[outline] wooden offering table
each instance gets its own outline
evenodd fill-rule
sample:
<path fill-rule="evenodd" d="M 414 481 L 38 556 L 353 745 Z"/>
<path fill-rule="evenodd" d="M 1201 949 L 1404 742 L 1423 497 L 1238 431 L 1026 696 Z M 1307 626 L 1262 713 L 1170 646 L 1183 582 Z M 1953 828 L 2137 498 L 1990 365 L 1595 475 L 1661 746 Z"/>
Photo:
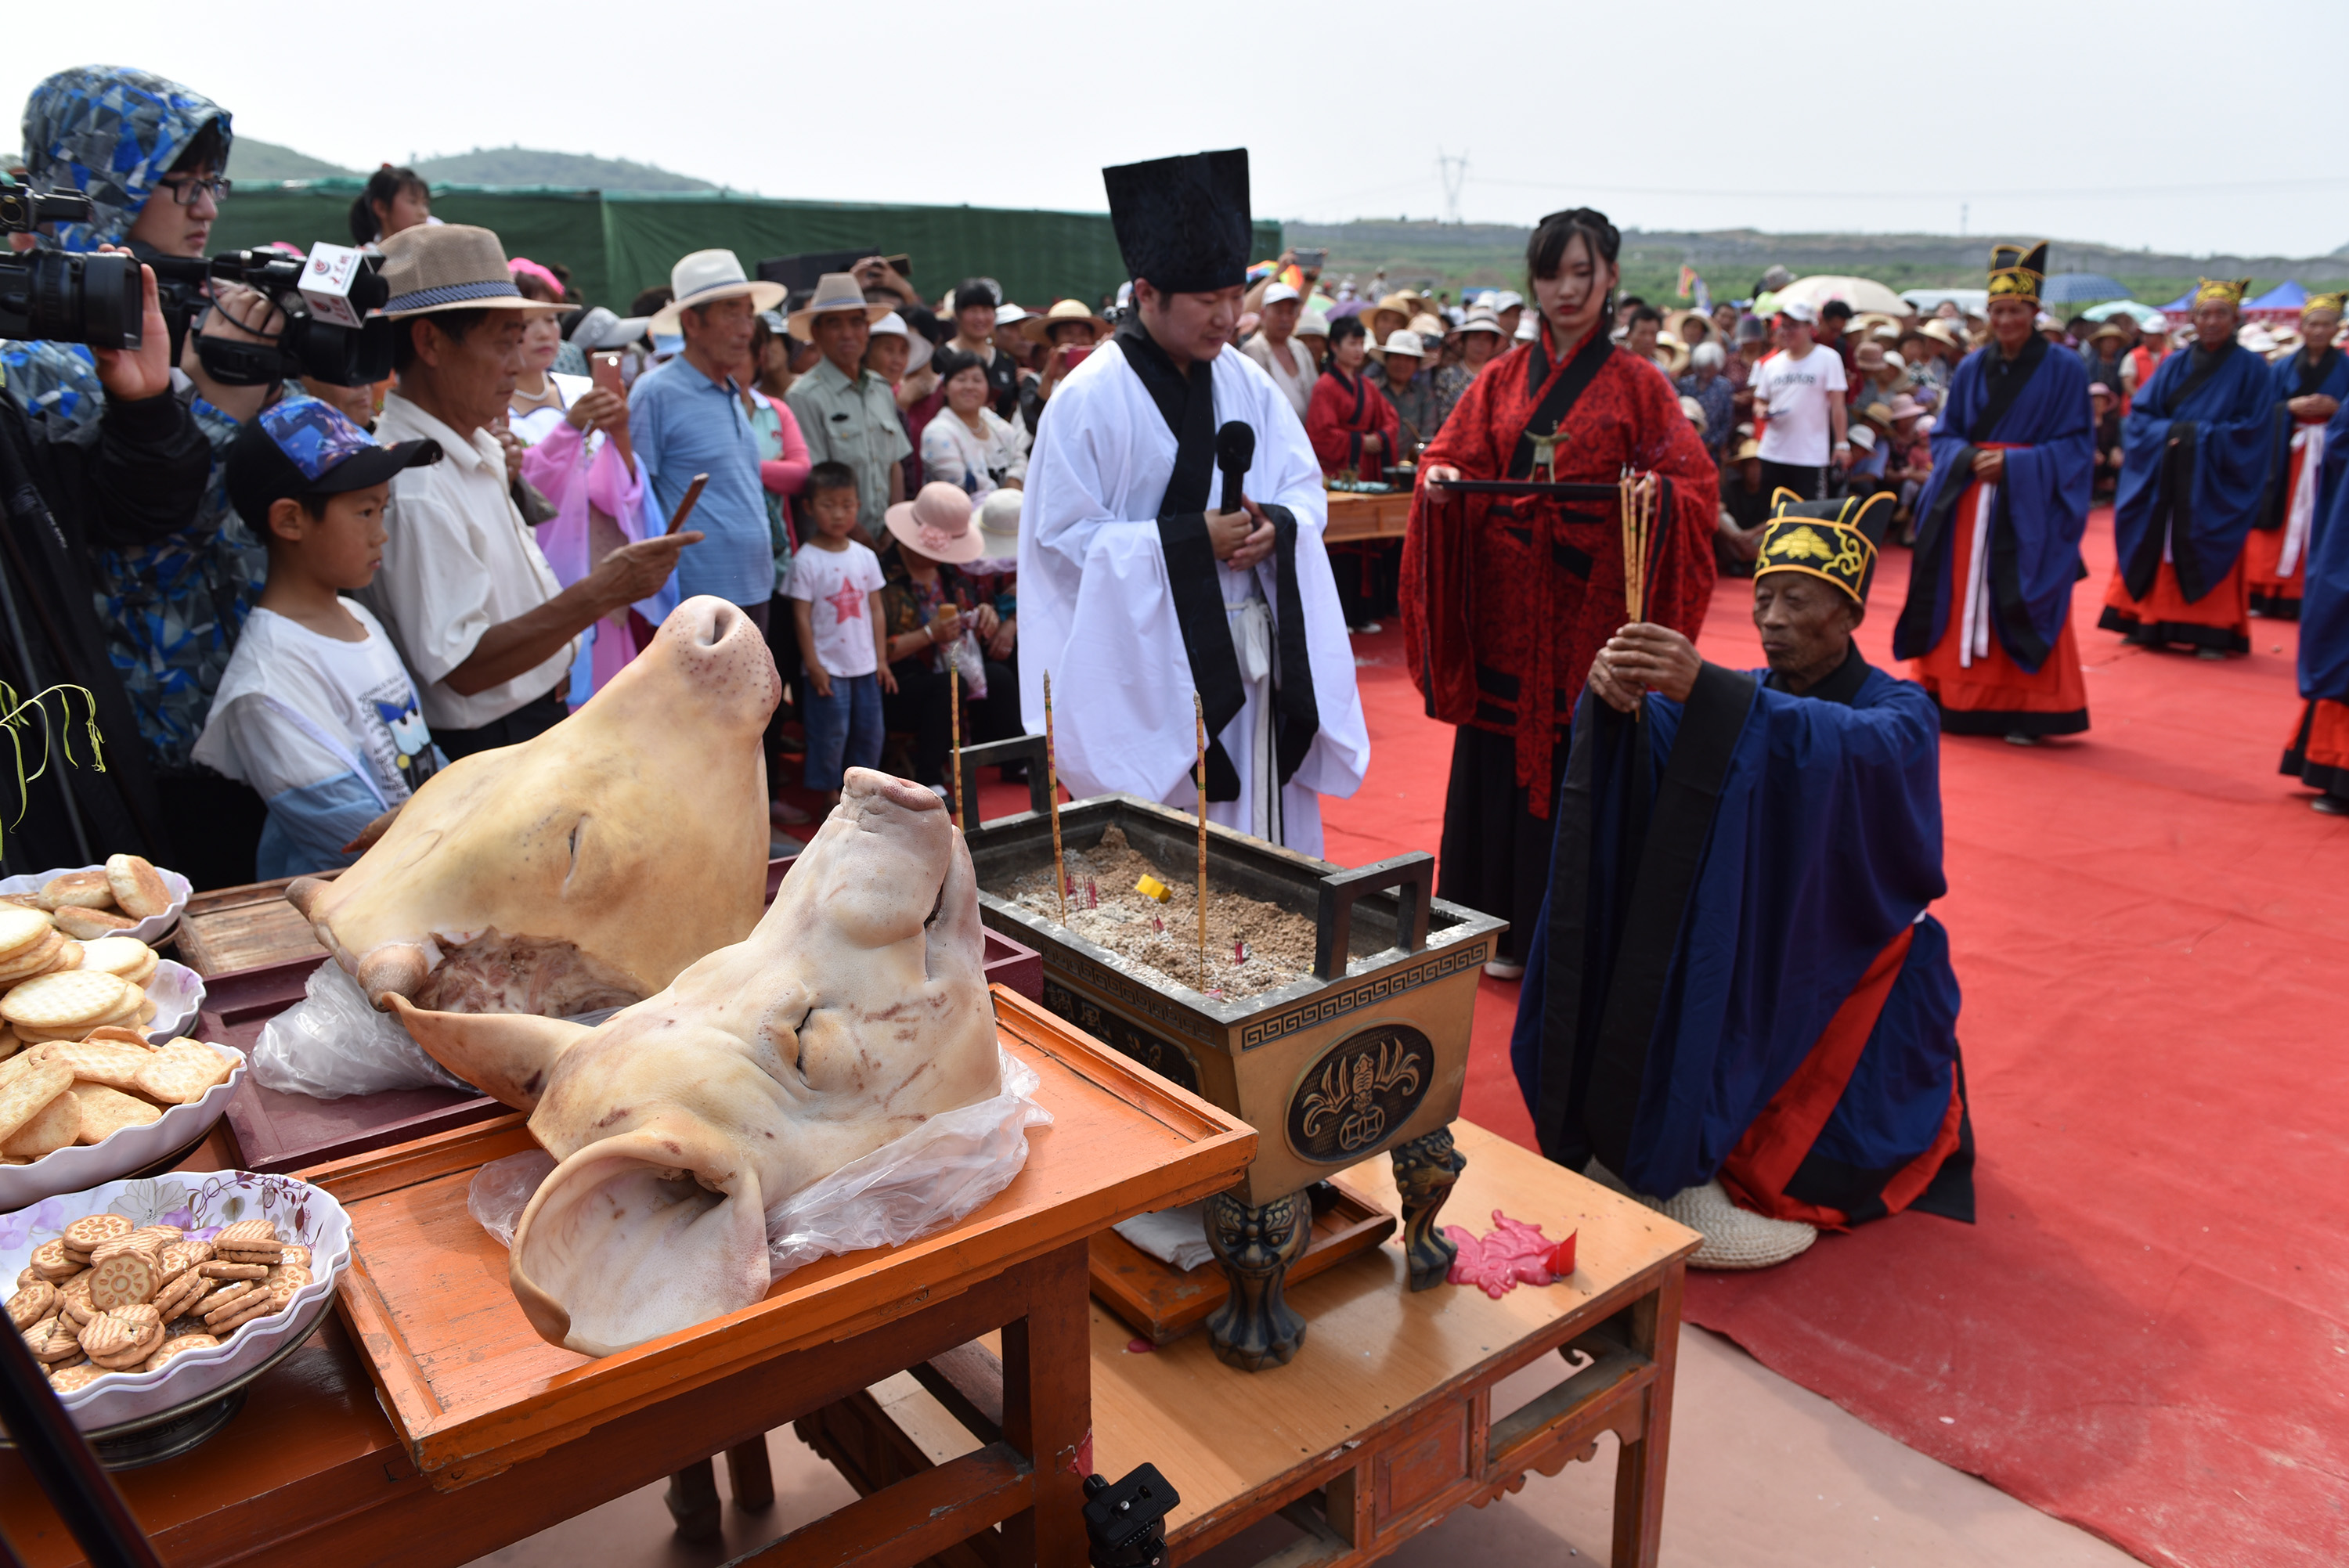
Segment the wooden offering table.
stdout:
<path fill-rule="evenodd" d="M 1617 1568 L 1656 1563 L 1685 1260 L 1700 1241 L 1694 1232 L 1464 1120 L 1454 1138 L 1466 1161 L 1447 1213 L 1481 1237 L 1496 1209 L 1558 1238 L 1578 1232 L 1577 1273 L 1547 1287 L 1519 1286 L 1495 1301 L 1469 1284 L 1416 1293 L 1402 1289 L 1405 1258 L 1392 1241 L 1292 1287 L 1313 1328 L 1291 1363 L 1250 1376 L 1218 1363 L 1204 1333 L 1145 1352 L 1126 1325 L 1096 1303 L 1091 1315 L 1096 1465 L 1105 1477 L 1152 1462 L 1182 1496 L 1164 1526 L 1173 1563 L 1183 1563 L 1277 1515 L 1299 1534 L 1263 1562 L 1287 1568 L 1348 1568 L 1381 1557 L 1463 1504 L 1480 1506 L 1594 1453 L 1602 1432 L 1618 1435 L 1612 1560 Z M 926 1387 L 900 1378 L 824 1409 L 798 1428 L 861 1491 L 984 1451 Z M 1557 1380 L 1517 1408 L 1495 1408 L 1495 1386 L 1536 1365 L 1552 1366 Z M 1392 1206 L 1399 1200 L 1385 1160 L 1353 1166 L 1345 1179 Z"/>
<path fill-rule="evenodd" d="M 1030 1130 L 1027 1167 L 1004 1192 L 959 1224 L 902 1247 L 824 1259 L 785 1277 L 757 1306 L 595 1360 L 544 1344 L 527 1327 L 507 1285 L 505 1252 L 465 1213 L 466 1187 L 477 1164 L 528 1146 L 517 1116 L 316 1167 L 304 1174 L 340 1197 L 354 1220 L 355 1257 L 337 1300 L 343 1320 L 261 1380 L 222 1435 L 187 1455 L 115 1478 L 160 1554 L 176 1568 L 247 1562 L 454 1565 L 498 1549 L 906 1369 L 964 1378 L 969 1342 L 999 1330 L 1002 1357 L 994 1436 L 969 1453 L 786 1535 L 750 1562 L 913 1564 L 979 1531 L 1016 1561 L 1078 1568 L 1086 1561 L 1081 1480 L 1092 1470 L 1086 1238 L 1121 1219 L 1227 1187 L 1247 1165 L 1257 1140 L 1246 1126 L 1130 1064 L 999 985 L 994 991 L 1003 1046 L 1037 1070 L 1054 1124 Z M 0 1517 L 30 1568 L 75 1563 L 80 1554 L 15 1455 L 0 1455 Z"/>

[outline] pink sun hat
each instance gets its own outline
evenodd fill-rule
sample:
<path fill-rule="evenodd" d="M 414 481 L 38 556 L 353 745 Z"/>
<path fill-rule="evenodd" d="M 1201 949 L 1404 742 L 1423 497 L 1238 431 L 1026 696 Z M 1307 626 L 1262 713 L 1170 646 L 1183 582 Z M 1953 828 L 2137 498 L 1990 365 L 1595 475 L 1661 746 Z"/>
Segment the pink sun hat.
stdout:
<path fill-rule="evenodd" d="M 962 565 L 983 556 L 987 544 L 974 525 L 971 497 L 958 486 L 939 480 L 925 484 L 913 500 L 891 505 L 885 512 L 885 526 L 899 542 L 938 562 Z"/>

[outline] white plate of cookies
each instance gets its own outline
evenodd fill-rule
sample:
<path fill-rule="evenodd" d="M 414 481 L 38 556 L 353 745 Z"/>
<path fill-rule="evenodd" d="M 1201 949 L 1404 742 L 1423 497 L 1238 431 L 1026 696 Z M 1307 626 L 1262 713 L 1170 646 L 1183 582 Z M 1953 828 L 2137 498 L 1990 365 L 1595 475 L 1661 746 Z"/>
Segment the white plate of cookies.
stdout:
<path fill-rule="evenodd" d="M 118 934 L 83 941 L 65 936 L 37 910 L 0 902 L 0 1060 L 14 1055 L 21 1047 L 51 1039 L 85 1037 L 88 1030 L 109 1025 L 133 1028 L 158 1041 L 178 1036 L 193 1024 L 205 995 L 201 975 L 184 965 L 160 959 L 151 945 L 136 937 Z M 21 988 L 29 996 L 46 995 L 34 1016 L 20 1019 L 10 1015 L 10 1000 Z M 76 971 L 113 977 L 123 983 L 119 990 L 101 980 L 55 981 L 51 976 Z"/>
<path fill-rule="evenodd" d="M 0 1219 L 0 1280 L 13 1281 L 7 1304 L 11 1324 L 44 1363 L 63 1403 L 84 1431 L 100 1431 L 190 1406 L 231 1385 L 311 1331 L 327 1309 L 350 1253 L 350 1226 L 346 1212 L 330 1194 L 292 1177 L 210 1171 L 119 1181 L 54 1198 Z"/>
<path fill-rule="evenodd" d="M 59 869 L 36 874 L 0 878 L 0 900 L 41 911 L 60 936 L 86 942 L 111 935 L 129 936 L 152 946 L 171 931 L 193 890 L 189 880 L 179 873 L 158 868 L 138 855 L 115 854 L 104 865 Z"/>
<path fill-rule="evenodd" d="M 135 1028 L 116 1025 L 89 1029 L 87 1038 L 54 1039 L 26 1047 L 0 1062 L 0 1213 L 150 1170 L 202 1140 L 222 1116 L 246 1069 L 245 1057 L 233 1047 L 181 1038 L 153 1046 Z M 76 981 L 78 971 L 53 978 Z"/>

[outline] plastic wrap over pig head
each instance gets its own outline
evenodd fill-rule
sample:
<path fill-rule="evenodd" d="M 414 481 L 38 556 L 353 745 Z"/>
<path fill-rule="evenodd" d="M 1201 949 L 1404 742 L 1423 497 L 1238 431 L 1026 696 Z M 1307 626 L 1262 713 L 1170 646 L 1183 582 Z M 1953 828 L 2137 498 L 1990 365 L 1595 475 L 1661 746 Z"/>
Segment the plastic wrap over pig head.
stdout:
<path fill-rule="evenodd" d="M 523 1211 L 510 1253 L 510 1282 L 531 1324 L 548 1340 L 590 1355 L 607 1354 L 755 1304 L 771 1285 L 765 1214 L 795 1192 L 937 1115 L 999 1092 L 995 1026 L 982 971 L 983 938 L 970 856 L 936 794 L 909 782 L 852 768 L 842 797 L 748 940 L 700 958 L 663 991 L 591 1029 L 550 1018 L 424 1012 L 396 997 L 399 1016 L 419 1046 L 454 1073 L 530 1114 L 530 1130 L 558 1162 Z"/>
<path fill-rule="evenodd" d="M 396 994 L 429 1009 L 564 1016 L 636 1001 L 657 991 L 697 958 L 744 938 L 761 916 L 769 838 L 761 735 L 781 686 L 759 628 L 735 606 L 705 595 L 682 603 L 647 647 L 580 710 L 536 739 L 461 758 L 427 780 L 357 862 L 331 882 L 297 878 L 286 894 L 378 1008 Z"/>

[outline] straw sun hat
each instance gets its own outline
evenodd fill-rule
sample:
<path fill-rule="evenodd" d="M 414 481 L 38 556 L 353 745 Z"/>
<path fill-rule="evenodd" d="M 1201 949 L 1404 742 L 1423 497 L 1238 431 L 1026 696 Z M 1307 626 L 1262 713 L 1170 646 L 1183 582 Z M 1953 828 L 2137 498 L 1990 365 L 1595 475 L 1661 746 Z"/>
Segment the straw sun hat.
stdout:
<path fill-rule="evenodd" d="M 738 257 L 731 250 L 713 249 L 691 253 L 675 263 L 671 273 L 672 301 L 653 316 L 649 329 L 657 336 L 680 333 L 680 314 L 685 308 L 703 306 L 730 298 L 750 297 L 755 311 L 772 310 L 782 303 L 787 293 L 781 284 L 749 280 Z"/>
<path fill-rule="evenodd" d="M 419 225 L 386 237 L 381 245 L 385 259 L 381 275 L 389 294 L 380 311 L 386 318 L 398 319 L 446 311 L 498 308 L 564 313 L 574 306 L 527 299 L 515 285 L 501 241 L 493 232 L 471 224 Z"/>
<path fill-rule="evenodd" d="M 812 336 L 811 325 L 816 315 L 854 311 L 864 311 L 868 325 L 877 324 L 894 312 L 885 304 L 867 304 L 861 286 L 851 273 L 822 274 L 808 304 L 791 314 L 787 321 L 791 335 L 806 341 Z"/>
<path fill-rule="evenodd" d="M 886 528 L 900 542 L 934 560 L 953 564 L 965 564 L 985 555 L 988 544 L 974 522 L 971 498 L 957 485 L 937 480 L 925 484 L 913 500 L 890 505 L 885 515 Z"/>

